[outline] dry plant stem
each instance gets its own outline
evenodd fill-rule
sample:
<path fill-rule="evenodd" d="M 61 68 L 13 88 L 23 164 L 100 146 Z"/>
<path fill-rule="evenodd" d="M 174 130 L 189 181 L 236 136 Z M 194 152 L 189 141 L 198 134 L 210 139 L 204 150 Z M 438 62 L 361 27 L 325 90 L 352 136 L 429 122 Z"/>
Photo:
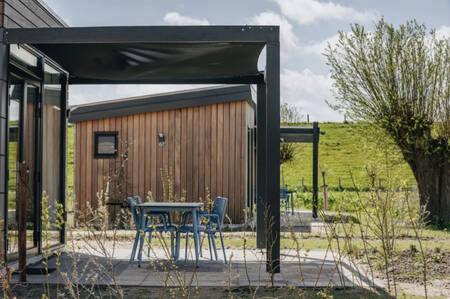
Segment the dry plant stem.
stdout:
<path fill-rule="evenodd" d="M 411 206 L 409 198 L 409 193 L 406 189 L 405 194 L 405 199 L 407 206 L 408 210 L 408 214 L 410 221 L 412 227 L 420 249 L 420 253 L 423 261 L 423 276 L 424 290 L 425 298 L 428 298 L 427 281 L 427 257 L 422 243 L 420 234 L 419 229 L 423 227 L 426 219 L 428 218 L 428 213 L 425 206 L 420 207 L 419 217 L 417 221 L 413 216 L 414 212 Z"/>
<path fill-rule="evenodd" d="M 228 272 L 227 279 L 228 297 L 231 298 L 233 298 L 232 291 L 232 278 L 233 280 L 232 271 L 232 264 L 233 252 L 228 259 L 228 263 L 227 272 Z"/>
<path fill-rule="evenodd" d="M 248 270 L 247 260 L 246 255 L 246 245 L 247 241 L 245 237 L 244 238 L 243 250 L 244 260 L 244 266 L 245 272 L 249 285 L 248 284 L 249 289 L 249 293 L 252 294 L 253 291 L 252 290 L 251 279 Z"/>
<path fill-rule="evenodd" d="M 369 257 L 369 252 L 367 238 L 366 239 L 367 233 L 367 227 L 365 231 L 362 224 L 363 223 L 363 219 L 360 208 L 357 208 L 355 212 L 358 220 L 358 226 L 360 234 L 360 236 L 362 240 L 364 248 L 364 255 L 366 259 L 367 264 L 368 264 L 371 277 L 370 281 L 373 282 L 368 286 L 373 287 L 374 285 L 374 276 L 372 264 Z M 352 172 L 350 170 L 350 176 L 353 186 L 356 187 L 356 183 Z M 357 197 L 358 198 L 358 202 L 361 202 L 361 196 L 359 191 L 358 188 L 355 188 Z"/>
<path fill-rule="evenodd" d="M 338 234 L 336 232 L 336 227 L 334 222 L 330 222 L 324 227 L 329 228 L 325 230 L 327 236 L 328 246 L 332 255 L 333 261 L 335 265 L 335 269 L 338 273 L 341 285 L 342 286 L 344 287 L 344 295 L 345 293 L 345 278 L 343 274 L 342 267 L 342 257 Z M 338 257 L 335 256 L 335 252 L 333 251 L 333 247 L 332 245 L 333 239 L 336 239 L 337 245 L 337 251 Z M 323 209 L 322 211 L 321 209 L 320 214 L 323 220 L 325 219 L 325 215 Z M 329 284 L 331 284 L 333 279 L 334 272 L 333 270 L 333 275 L 330 276 L 329 280 Z M 325 255 L 324 259 L 325 261 L 326 257 Z"/>
<path fill-rule="evenodd" d="M 305 281 L 302 268 L 301 253 L 300 255 L 301 249 L 302 249 L 296 236 L 292 226 L 290 226 L 289 229 L 291 238 L 294 242 L 295 243 L 296 257 L 298 261 L 298 268 L 299 278 L 303 286 L 305 286 Z"/>

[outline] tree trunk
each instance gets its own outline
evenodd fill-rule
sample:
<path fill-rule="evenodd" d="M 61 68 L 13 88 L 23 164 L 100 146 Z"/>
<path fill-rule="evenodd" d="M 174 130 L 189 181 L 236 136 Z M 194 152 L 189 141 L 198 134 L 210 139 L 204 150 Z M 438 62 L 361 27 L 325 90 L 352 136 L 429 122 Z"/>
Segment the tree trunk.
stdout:
<path fill-rule="evenodd" d="M 411 167 L 417 182 L 421 207 L 425 206 L 428 213 L 428 220 L 433 223 L 442 224 L 446 224 L 450 223 L 450 164 L 447 158 L 440 151 L 432 155 L 424 153 L 417 154 L 413 157 L 408 157 L 407 160 Z"/>

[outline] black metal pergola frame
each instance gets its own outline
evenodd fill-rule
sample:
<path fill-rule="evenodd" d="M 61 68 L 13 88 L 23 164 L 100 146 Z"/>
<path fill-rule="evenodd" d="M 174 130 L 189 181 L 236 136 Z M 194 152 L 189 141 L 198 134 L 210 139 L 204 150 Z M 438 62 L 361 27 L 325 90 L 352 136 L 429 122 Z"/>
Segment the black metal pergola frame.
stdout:
<path fill-rule="evenodd" d="M 317 122 L 313 122 L 313 127 L 280 127 L 280 134 L 281 142 L 302 143 L 312 143 L 313 145 L 313 197 L 313 208 L 312 212 L 313 218 L 318 218 L 318 146 L 320 133 L 320 129 Z"/>
<path fill-rule="evenodd" d="M 178 78 L 174 77 L 130 81 L 86 80 L 79 80 L 69 77 L 69 84 L 203 84 L 257 84 L 257 240 L 258 248 L 267 247 L 267 271 L 276 273 L 280 272 L 280 200 L 279 195 L 280 169 L 279 165 L 280 155 L 279 149 L 280 141 L 280 59 L 279 26 L 143 26 L 141 27 L 105 27 L 5 29 L 4 39 L 7 44 L 94 44 L 99 45 L 137 43 L 149 44 L 156 43 L 250 43 L 264 43 L 266 50 L 266 68 L 264 73 L 221 77 Z"/>

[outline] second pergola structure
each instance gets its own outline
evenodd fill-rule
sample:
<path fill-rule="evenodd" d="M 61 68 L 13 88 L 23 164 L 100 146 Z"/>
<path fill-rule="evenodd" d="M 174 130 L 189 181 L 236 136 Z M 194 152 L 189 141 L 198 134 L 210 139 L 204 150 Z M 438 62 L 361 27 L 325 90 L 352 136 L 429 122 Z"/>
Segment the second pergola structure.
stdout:
<path fill-rule="evenodd" d="M 69 74 L 67 84 L 236 84 L 257 84 L 257 236 L 259 248 L 265 245 L 267 249 L 267 272 L 280 272 L 280 169 L 279 165 L 280 155 L 280 59 L 279 26 L 141 26 L 139 27 L 103 27 L 8 29 L 3 30 L 3 40 L 5 44 L 26 44 L 41 52 L 46 59 L 55 62 Z M 259 72 L 257 66 L 260 53 L 266 48 L 266 66 L 264 72 Z"/>

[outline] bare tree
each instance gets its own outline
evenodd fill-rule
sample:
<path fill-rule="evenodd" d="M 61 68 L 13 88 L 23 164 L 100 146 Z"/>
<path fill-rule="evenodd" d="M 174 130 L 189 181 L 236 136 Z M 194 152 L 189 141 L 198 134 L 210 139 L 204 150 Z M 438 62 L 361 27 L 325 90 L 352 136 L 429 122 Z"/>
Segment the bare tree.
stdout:
<path fill-rule="evenodd" d="M 280 106 L 280 122 L 283 124 L 293 124 L 300 123 L 303 119 L 300 108 L 294 105 L 287 103 L 282 103 Z"/>
<path fill-rule="evenodd" d="M 338 103 L 334 108 L 339 109 L 355 120 L 364 120 L 385 130 L 395 141 L 413 172 L 418 186 L 421 205 L 426 207 L 430 215 L 430 220 L 446 223 L 450 222 L 450 169 L 449 165 L 450 155 L 449 145 L 450 125 L 450 39 L 437 39 L 434 30 L 428 33 L 425 25 L 410 21 L 396 28 L 382 19 L 378 23 L 373 33 L 367 32 L 364 27 L 356 24 L 351 26 L 351 33 L 340 32 L 338 43 L 334 46 L 328 46 L 325 55 L 330 66 Z"/>

